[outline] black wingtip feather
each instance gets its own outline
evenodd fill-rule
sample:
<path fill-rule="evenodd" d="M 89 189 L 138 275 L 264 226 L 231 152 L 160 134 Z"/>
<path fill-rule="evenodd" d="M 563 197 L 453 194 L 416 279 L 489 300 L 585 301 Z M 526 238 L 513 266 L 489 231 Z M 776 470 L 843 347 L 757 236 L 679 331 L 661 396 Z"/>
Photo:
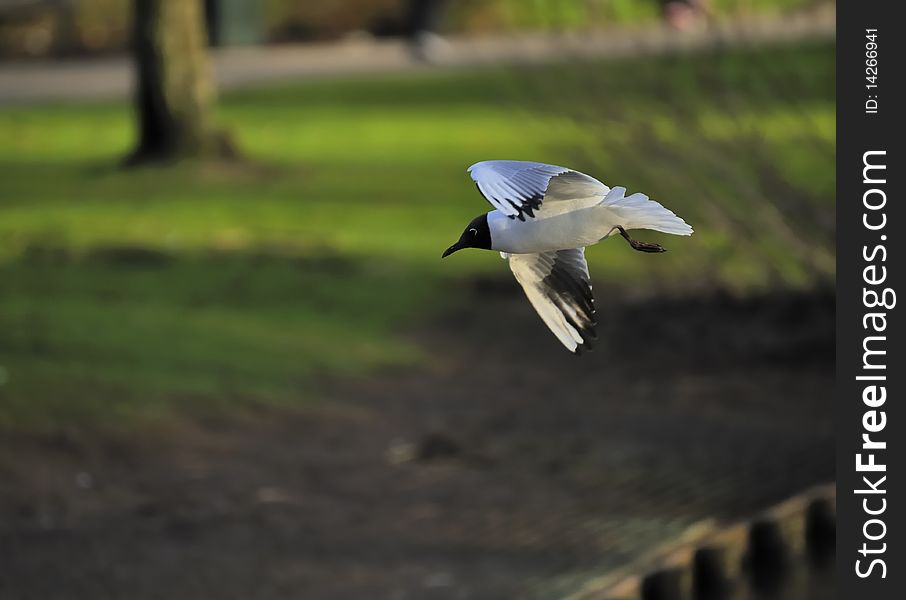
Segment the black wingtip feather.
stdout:
<path fill-rule="evenodd" d="M 543 194 L 536 194 L 527 198 L 521 197 L 515 200 L 508 198 L 504 199 L 506 203 L 516 210 L 516 213 L 508 215 L 511 219 L 518 219 L 524 223 L 526 214 L 531 218 L 535 218 L 534 210 L 535 211 L 540 209 L 544 198 Z M 500 203 L 493 200 L 482 190 L 477 181 L 475 184 L 476 188 L 485 200 L 494 206 L 500 209 Z"/>

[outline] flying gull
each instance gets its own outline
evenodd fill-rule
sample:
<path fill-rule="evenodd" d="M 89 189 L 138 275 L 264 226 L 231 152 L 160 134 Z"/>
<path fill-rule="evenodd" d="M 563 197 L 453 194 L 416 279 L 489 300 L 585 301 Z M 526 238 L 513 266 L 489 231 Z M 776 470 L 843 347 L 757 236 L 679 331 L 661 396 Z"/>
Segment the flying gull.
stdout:
<path fill-rule="evenodd" d="M 585 247 L 599 242 L 617 232 L 636 250 L 644 252 L 665 252 L 661 245 L 634 240 L 626 231 L 633 229 L 648 229 L 670 234 L 688 236 L 694 232 L 686 222 L 671 211 L 641 192 L 626 196 L 624 187 L 610 188 L 594 178 L 569 168 L 528 161 L 491 160 L 475 163 L 468 170 L 481 193 L 495 209 L 472 220 L 457 241 L 442 254 L 443 258 L 463 248 L 479 248 L 499 251 L 508 264 L 531 304 L 548 327 L 565 347 L 576 354 L 591 347 L 591 340 L 595 339 L 595 308 L 588 268 L 584 253 Z"/>

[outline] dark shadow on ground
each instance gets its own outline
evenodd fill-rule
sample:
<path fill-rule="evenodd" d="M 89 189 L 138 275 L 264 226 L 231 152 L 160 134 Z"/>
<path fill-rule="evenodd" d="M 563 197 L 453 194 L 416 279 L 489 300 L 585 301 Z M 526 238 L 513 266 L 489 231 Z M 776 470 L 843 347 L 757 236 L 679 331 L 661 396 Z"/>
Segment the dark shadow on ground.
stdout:
<path fill-rule="evenodd" d="M 563 351 L 511 284 L 494 281 L 472 283 L 474 302 L 417 334 L 438 359 L 426 371 L 379 374 L 366 380 L 325 382 L 322 408 L 299 414 L 264 410 L 241 419 L 186 425 L 162 424 L 114 439 L 87 442 L 73 434 L 0 436 L 0 583 L 0 598 L 70 599 L 485 598 L 554 597 L 583 578 L 623 564 L 704 518 L 733 519 L 751 514 L 809 486 L 834 478 L 834 436 L 830 400 L 833 388 L 834 302 L 832 292 L 778 293 L 741 301 L 725 295 L 632 303 L 599 293 L 600 340 L 596 351 L 579 359 Z"/>

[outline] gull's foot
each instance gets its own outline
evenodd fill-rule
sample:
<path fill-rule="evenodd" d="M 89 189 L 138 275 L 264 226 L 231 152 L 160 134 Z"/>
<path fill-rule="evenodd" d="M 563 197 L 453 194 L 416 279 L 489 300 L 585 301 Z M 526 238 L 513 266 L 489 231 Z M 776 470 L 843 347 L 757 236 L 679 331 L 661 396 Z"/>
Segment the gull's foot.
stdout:
<path fill-rule="evenodd" d="M 657 253 L 666 252 L 666 248 L 665 248 L 658 244 L 654 243 L 649 243 L 641 242 L 634 240 L 630 243 L 632 248 L 638 251 L 652 253 Z"/>
<path fill-rule="evenodd" d="M 642 242 L 635 240 L 629 236 L 623 227 L 618 227 L 620 234 L 630 245 L 634 250 L 651 253 L 657 253 L 666 252 L 666 249 L 659 244 Z"/>

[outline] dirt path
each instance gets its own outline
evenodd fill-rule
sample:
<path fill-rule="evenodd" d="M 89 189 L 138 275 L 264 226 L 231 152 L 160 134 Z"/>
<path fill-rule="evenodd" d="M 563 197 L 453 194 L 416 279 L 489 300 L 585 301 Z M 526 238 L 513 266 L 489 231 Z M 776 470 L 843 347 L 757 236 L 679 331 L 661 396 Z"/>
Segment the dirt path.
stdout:
<path fill-rule="evenodd" d="M 433 54 L 431 67 L 459 67 L 489 64 L 516 64 L 553 62 L 579 58 L 617 57 L 657 53 L 668 53 L 720 46 L 775 43 L 790 40 L 815 39 L 833 39 L 835 35 L 835 9 L 833 5 L 819 5 L 816 9 L 793 15 L 742 18 L 718 23 L 704 31 L 678 33 L 658 25 L 570 34 L 524 33 L 510 36 L 452 37 Z M 403 43 L 393 40 L 350 39 L 340 42 L 224 49 L 212 53 L 217 83 L 222 90 L 240 89 L 268 82 L 327 76 L 400 72 L 426 68 L 425 63 L 414 60 Z M 125 57 L 97 59 L 78 59 L 59 61 L 13 61 L 0 64 L 0 104 L 123 98 L 130 94 L 132 83 L 132 63 Z"/>
<path fill-rule="evenodd" d="M 741 303 L 724 297 L 629 304 L 602 301 L 599 349 L 578 360 L 562 351 L 510 285 L 476 283 L 474 294 L 486 307 L 451 314 L 420 335 L 439 358 L 427 372 L 389 373 L 364 381 L 325 383 L 323 408 L 292 414 L 264 411 L 241 420 L 155 427 L 101 442 L 84 440 L 78 435 L 0 437 L 0 597 L 7 599 L 262 599 L 555 598 L 706 518 L 735 519 L 833 476 L 833 298 L 830 294 L 771 296 Z"/>

